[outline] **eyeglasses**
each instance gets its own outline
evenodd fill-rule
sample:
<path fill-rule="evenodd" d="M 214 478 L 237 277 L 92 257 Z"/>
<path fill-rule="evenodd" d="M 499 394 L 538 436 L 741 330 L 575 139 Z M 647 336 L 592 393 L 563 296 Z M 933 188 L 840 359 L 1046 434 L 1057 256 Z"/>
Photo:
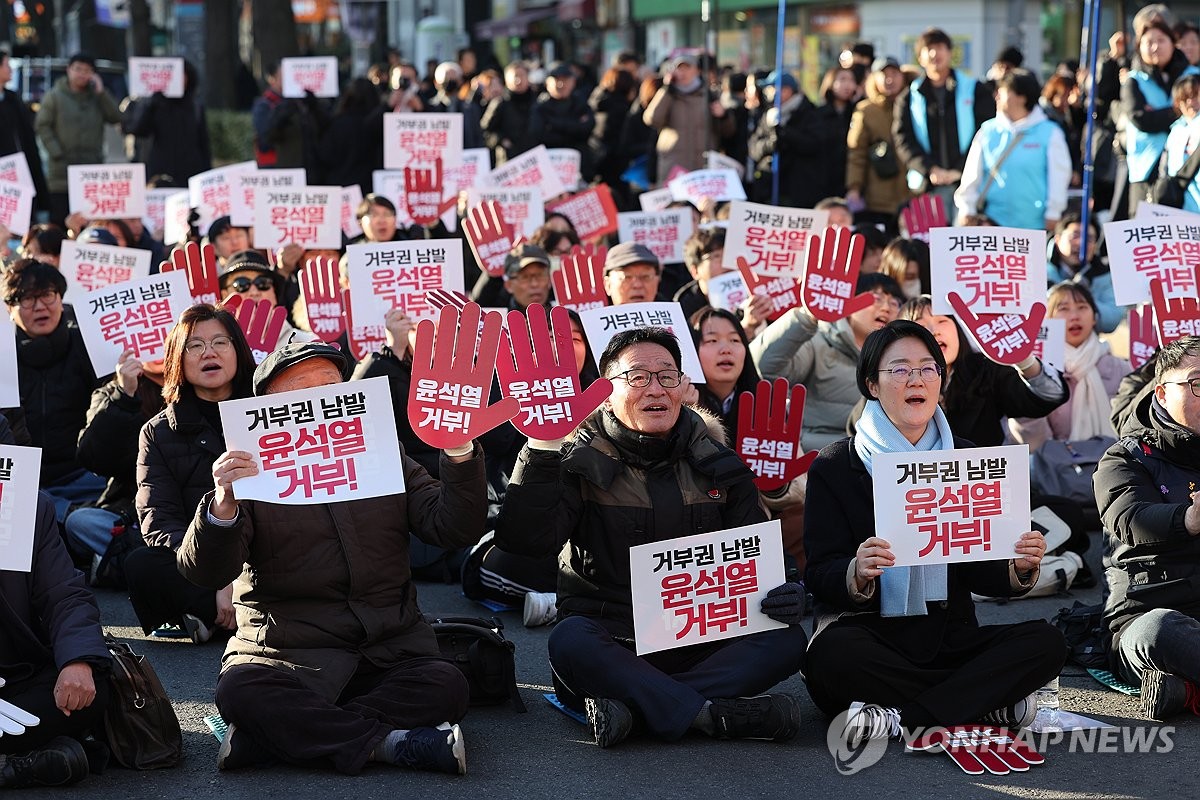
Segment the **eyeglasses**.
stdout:
<path fill-rule="evenodd" d="M 898 299 L 891 295 L 884 292 L 873 292 L 875 305 L 880 305 L 891 308 L 894 311 L 898 311 L 901 305 Z"/>
<path fill-rule="evenodd" d="M 627 282 L 634 282 L 647 283 L 658 278 L 658 273 L 653 271 L 639 272 L 632 273 L 626 270 L 616 269 L 609 273 L 618 283 Z"/>
<path fill-rule="evenodd" d="M 263 275 L 257 277 L 252 280 L 244 276 L 233 279 L 230 283 L 227 288 L 231 288 L 236 292 L 240 294 L 247 292 L 252 286 L 258 290 L 264 292 L 270 289 L 274 288 L 274 282 L 270 277 Z"/>
<path fill-rule="evenodd" d="M 520 270 L 517 274 L 507 279 L 509 282 L 521 284 L 539 284 L 548 283 L 550 279 L 550 273 L 548 269 L 539 267 L 532 269 L 525 267 Z"/>
<path fill-rule="evenodd" d="M 28 310 L 33 309 L 40 301 L 46 308 L 53 308 L 59 301 L 61 296 L 57 290 L 50 290 L 35 294 L 30 294 L 22 295 L 19 299 L 19 306 L 23 309 Z"/>
<path fill-rule="evenodd" d="M 890 373 L 895 379 L 904 383 L 908 383 L 913 375 L 917 375 L 921 381 L 927 383 L 939 379 L 944 372 L 944 368 L 938 365 L 926 365 L 918 368 L 911 368 L 907 366 L 899 366 L 889 369 L 880 369 L 879 373 Z"/>
<path fill-rule="evenodd" d="M 214 353 L 221 354 L 229 352 L 233 348 L 233 343 L 231 337 L 224 335 L 217 335 L 210 340 L 196 339 L 188 340 L 184 345 L 184 351 L 187 355 L 195 357 L 203 354 L 207 348 L 211 348 Z"/>
<path fill-rule="evenodd" d="M 1185 385 L 1189 386 L 1191 392 L 1194 397 L 1200 398 L 1200 378 L 1195 378 L 1188 381 L 1184 381 L 1164 382 L 1164 385 Z"/>
<path fill-rule="evenodd" d="M 650 383 L 652 377 L 657 379 L 660 386 L 665 389 L 674 388 L 680 385 L 684 373 L 678 370 L 668 369 L 655 372 L 644 369 L 633 369 L 611 376 L 611 378 L 619 378 L 626 381 L 631 388 L 646 388 Z"/>

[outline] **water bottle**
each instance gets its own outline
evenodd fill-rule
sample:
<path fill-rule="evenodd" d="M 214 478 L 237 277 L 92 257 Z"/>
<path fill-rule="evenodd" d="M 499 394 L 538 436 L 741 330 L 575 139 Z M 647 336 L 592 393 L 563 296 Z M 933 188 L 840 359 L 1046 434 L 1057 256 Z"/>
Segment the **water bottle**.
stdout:
<path fill-rule="evenodd" d="M 1058 694 L 1059 688 L 1059 680 L 1057 676 L 1036 691 L 1036 716 L 1031 728 L 1035 733 L 1062 732 L 1062 724 L 1059 713 L 1060 707 Z"/>

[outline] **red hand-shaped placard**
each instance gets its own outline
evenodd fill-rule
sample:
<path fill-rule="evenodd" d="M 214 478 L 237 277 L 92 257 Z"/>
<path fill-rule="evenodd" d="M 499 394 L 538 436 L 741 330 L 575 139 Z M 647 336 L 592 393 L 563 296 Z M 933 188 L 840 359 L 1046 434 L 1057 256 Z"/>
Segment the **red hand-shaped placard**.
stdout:
<path fill-rule="evenodd" d="M 755 274 L 746 259 L 740 255 L 737 259 L 737 266 L 750 293 L 769 297 L 773 308 L 766 318 L 772 322 L 789 309 L 801 306 L 801 286 L 794 278 L 786 275 L 765 277 Z"/>
<path fill-rule="evenodd" d="M 441 215 L 455 206 L 458 198 L 443 199 L 443 191 L 444 179 L 441 158 L 434 161 L 434 169 L 422 168 L 404 168 L 405 190 L 405 200 L 409 214 L 415 223 L 421 226 L 432 226 L 437 222 Z"/>
<path fill-rule="evenodd" d="M 606 248 L 585 249 L 575 246 L 562 260 L 561 267 L 553 272 L 552 277 L 556 298 L 559 304 L 578 312 L 606 306 L 609 302 L 603 286 L 603 271 L 607 252 Z"/>
<path fill-rule="evenodd" d="M 1158 332 L 1156 327 L 1153 306 L 1149 305 L 1144 305 L 1139 307 L 1131 307 L 1129 313 L 1129 353 L 1131 366 L 1134 370 L 1139 369 L 1152 357 L 1158 346 Z"/>
<path fill-rule="evenodd" d="M 1027 771 L 1030 766 L 1037 766 L 1045 763 L 1045 757 L 1022 739 L 1015 737 L 1008 729 L 983 726 L 955 726 L 950 728 L 936 728 L 907 744 L 905 749 L 917 751 L 945 752 L 967 775 L 978 776 L 987 773 L 998 775 Z"/>
<path fill-rule="evenodd" d="M 581 392 L 572 343 L 570 319 L 564 306 L 556 306 L 550 311 L 548 327 L 545 307 L 535 304 L 529 307 L 526 314 L 510 310 L 508 317 L 508 333 L 501 340 L 496 370 L 503 396 L 519 399 L 521 411 L 511 422 L 517 429 L 531 439 L 554 440 L 567 436 L 610 395 L 613 387 L 610 380 L 601 377 Z"/>
<path fill-rule="evenodd" d="M 497 277 L 504 275 L 507 256 L 514 246 L 515 235 L 513 226 L 504 220 L 500 204 L 495 201 L 488 201 L 469 209 L 463 223 L 464 231 L 479 264 L 490 276 Z"/>
<path fill-rule="evenodd" d="M 1200 297 L 1195 296 L 1200 289 L 1200 282 L 1190 295 L 1184 296 L 1167 297 L 1164 292 L 1162 281 L 1152 280 L 1150 284 L 1153 311 L 1157 329 L 1159 345 L 1164 346 L 1180 338 L 1187 336 L 1200 335 Z M 1197 280 L 1200 280 L 1200 267 L 1196 267 Z"/>
<path fill-rule="evenodd" d="M 169 259 L 161 263 L 160 272 L 183 270 L 187 276 L 190 294 L 195 303 L 204 303 L 216 305 L 220 300 L 219 280 L 214 246 L 206 243 L 202 247 L 193 242 L 189 242 L 183 247 L 177 247 L 171 253 Z"/>
<path fill-rule="evenodd" d="M 853 295 L 858 279 L 865 242 L 864 237 L 845 228 L 826 230 L 824 236 L 813 234 L 808 239 L 806 264 L 803 281 L 803 304 L 816 319 L 828 322 L 835 322 L 873 304 L 875 299 L 870 292 Z"/>
<path fill-rule="evenodd" d="M 408 412 L 415 434 L 430 446 L 441 449 L 457 448 L 513 418 L 521 409 L 516 398 L 505 398 L 488 407 L 489 394 L 503 322 L 499 313 L 491 311 L 483 317 L 483 327 L 480 333 L 481 309 L 476 303 L 470 303 L 460 312 L 452 305 L 442 306 L 436 325 L 432 320 L 422 320 L 418 325 L 408 405 Z"/>
<path fill-rule="evenodd" d="M 342 309 L 338 266 L 336 258 L 324 256 L 308 259 L 299 276 L 299 283 L 310 330 L 327 343 L 335 342 L 347 328 Z"/>
<path fill-rule="evenodd" d="M 739 399 L 737 438 L 737 451 L 742 460 L 756 473 L 755 484 L 762 492 L 781 488 L 796 477 L 806 473 L 817 456 L 817 451 L 803 454 L 801 450 L 801 432 L 806 389 L 800 384 L 791 387 L 789 409 L 789 387 L 786 379 L 778 378 L 773 382 L 760 380 L 755 393 L 743 392 Z"/>
<path fill-rule="evenodd" d="M 1015 365 L 1023 361 L 1033 353 L 1046 310 L 1044 303 L 1038 302 L 1033 304 L 1027 317 L 1016 313 L 1008 314 L 987 314 L 975 315 L 958 293 L 952 291 L 946 296 L 953 310 L 987 358 L 997 363 Z"/>
<path fill-rule="evenodd" d="M 233 295 L 224 304 L 224 308 L 232 313 L 243 331 L 256 363 L 260 363 L 275 349 L 287 318 L 286 308 L 272 304 L 269 300 L 248 301 L 241 295 Z"/>
<path fill-rule="evenodd" d="M 356 326 L 351 310 L 350 289 L 344 289 L 341 293 L 341 303 L 345 320 L 345 327 L 352 357 L 357 361 L 363 360 L 372 353 L 380 350 L 386 343 L 386 332 L 383 324 Z"/>
<path fill-rule="evenodd" d="M 912 199 L 908 206 L 902 212 L 902 222 L 909 238 L 922 241 L 928 244 L 930 237 L 930 230 L 935 227 L 946 227 L 948 222 L 944 204 L 942 197 L 934 194 L 924 194 Z"/>

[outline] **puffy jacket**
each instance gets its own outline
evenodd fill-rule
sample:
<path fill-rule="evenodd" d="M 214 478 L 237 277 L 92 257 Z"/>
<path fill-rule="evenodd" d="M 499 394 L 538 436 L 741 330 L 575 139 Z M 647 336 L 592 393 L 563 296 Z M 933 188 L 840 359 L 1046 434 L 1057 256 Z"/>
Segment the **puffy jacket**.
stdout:
<path fill-rule="evenodd" d="M 134 510 L 137 487 L 137 468 L 140 431 L 148 418 L 142 402 L 142 392 L 152 393 L 161 398 L 161 389 L 144 377 L 139 380 L 139 393 L 132 397 L 126 395 L 113 380 L 96 389 L 92 394 L 86 425 L 79 435 L 77 451 L 78 462 L 85 468 L 109 479 L 106 487 L 97 504 L 115 513 L 127 513 Z"/>
<path fill-rule="evenodd" d="M 752 188 L 753 200 L 771 203 L 773 156 L 779 152 L 779 205 L 802 208 L 811 208 L 824 198 L 823 187 L 827 166 L 826 153 L 835 144 L 836 130 L 822 124 L 818 109 L 802 94 L 796 94 L 781 106 L 782 125 L 773 123 L 775 116 L 771 108 L 762 114 L 749 142 L 749 156 L 755 163 L 755 174 Z"/>
<path fill-rule="evenodd" d="M 593 168 L 592 154 L 588 141 L 595 124 L 594 113 L 583 98 L 573 94 L 564 99 L 555 99 L 544 92 L 533 107 L 529 120 L 529 132 L 534 141 L 549 148 L 568 148 L 581 152 L 581 171 L 584 179 L 590 179 Z"/>
<path fill-rule="evenodd" d="M 673 169 L 678 166 L 690 171 L 703 168 L 706 164 L 704 157 L 705 150 L 716 147 L 721 138 L 733 135 L 736 125 L 733 115 L 727 111 L 723 117 L 715 118 L 708 104 L 715 98 L 705 85 L 694 91 L 686 94 L 674 86 L 665 86 L 658 91 L 643 114 L 644 123 L 660 132 L 656 141 L 657 158 L 657 181 L 664 184 Z"/>
<path fill-rule="evenodd" d="M 708 422 L 698 413 L 685 406 L 675 427 L 667 439 L 640 436 L 620 425 L 609 411 L 598 411 L 583 422 L 572 440 L 557 453 L 525 447 L 519 456 L 496 530 L 496 544 L 505 551 L 539 558 L 559 553 L 558 601 L 561 613 L 605 618 L 627 626 L 628 635 L 632 636 L 632 605 L 628 549 L 632 546 L 762 522 L 768 518 L 753 482 L 753 472 L 724 444 L 719 421 Z"/>
<path fill-rule="evenodd" d="M 404 493 L 359 500 L 298 507 L 242 500 L 234 527 L 215 526 L 206 516 L 211 493 L 199 505 L 176 558 L 181 574 L 196 585 L 216 589 L 233 582 L 237 629 L 226 649 L 221 670 L 250 663 L 283 669 L 330 701 L 337 698 L 364 659 L 383 671 L 413 656 L 438 656 L 439 649 L 431 627 L 422 621 L 410 570 L 409 534 L 438 547 L 463 547 L 475 544 L 484 534 L 486 498 L 482 452 L 477 444 L 472 458 L 457 464 L 442 456 L 440 484 L 412 459 L 403 455 Z"/>
<path fill-rule="evenodd" d="M 84 92 L 75 92 L 70 89 L 67 78 L 63 77 L 56 82 L 52 90 L 46 93 L 36 119 L 37 134 L 47 154 L 49 163 L 48 180 L 50 192 L 68 192 L 67 169 L 69 165 L 104 163 L 104 124 L 120 123 L 121 116 L 116 103 L 108 92 L 95 93 L 90 86 Z"/>
<path fill-rule="evenodd" d="M 894 215 L 910 196 L 903 168 L 895 155 L 892 128 L 895 100 L 874 91 L 874 80 L 868 80 L 868 98 L 859 102 L 853 114 L 847 139 L 846 187 L 860 191 L 868 211 Z M 880 142 L 885 142 L 891 147 L 893 160 L 896 165 L 896 174 L 890 178 L 881 178 L 871 164 L 870 155 L 872 148 Z"/>
<path fill-rule="evenodd" d="M 499 165 L 520 155 L 536 146 L 539 142 L 533 138 L 530 128 L 532 109 L 537 100 L 537 96 L 532 90 L 521 93 L 513 93 L 506 91 L 502 97 L 492 101 L 485 110 L 481 122 L 485 140 L 493 152 L 495 163 Z"/>

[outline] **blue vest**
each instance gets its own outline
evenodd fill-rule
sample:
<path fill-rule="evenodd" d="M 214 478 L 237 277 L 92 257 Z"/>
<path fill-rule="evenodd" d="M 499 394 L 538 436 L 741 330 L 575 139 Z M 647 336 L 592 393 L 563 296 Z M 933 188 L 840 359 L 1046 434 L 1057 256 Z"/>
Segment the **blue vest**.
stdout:
<path fill-rule="evenodd" d="M 1167 141 L 1168 132 L 1154 133 L 1144 132 L 1131 122 L 1126 128 L 1126 159 L 1130 182 L 1144 182 L 1150 179 L 1156 168 Z M 1171 107 L 1172 101 L 1169 92 L 1153 79 L 1146 72 L 1138 70 L 1130 73 L 1130 77 L 1136 81 L 1146 103 L 1153 111 Z M 1196 67 L 1189 66 L 1181 75 L 1200 74 Z"/>
<path fill-rule="evenodd" d="M 985 214 L 1001 226 L 1039 230 L 1045 227 L 1045 211 L 1048 187 L 1048 157 L 1050 140 L 1057 128 L 1057 124 L 1047 119 L 1025 129 L 1024 135 L 1000 167 L 985 198 Z M 1016 134 L 1010 127 L 1002 127 L 997 119 L 986 121 L 980 128 L 981 158 L 980 171 L 984 181 L 1007 148 Z"/>
<path fill-rule="evenodd" d="M 1168 175 L 1173 176 L 1179 173 L 1189 156 L 1186 150 L 1188 139 L 1194 128 L 1200 128 L 1200 115 L 1189 124 L 1185 118 L 1181 117 L 1173 124 L 1169 132 L 1165 147 L 1166 157 L 1166 171 Z M 1200 188 L 1195 178 L 1186 188 L 1184 203 L 1182 210 L 1196 213 L 1200 213 Z"/>
<path fill-rule="evenodd" d="M 974 99 L 976 80 L 960 72 L 954 70 L 953 75 L 956 81 L 954 96 L 959 149 L 963 155 L 967 154 L 975 132 Z M 923 75 L 910 86 L 910 111 L 914 134 L 925 153 L 932 153 L 928 124 L 927 102 L 925 96 L 919 91 L 926 79 Z M 915 170 L 910 170 L 907 176 L 909 187 L 912 191 L 918 191 L 925 177 Z M 948 169 L 950 165 L 940 165 Z"/>

